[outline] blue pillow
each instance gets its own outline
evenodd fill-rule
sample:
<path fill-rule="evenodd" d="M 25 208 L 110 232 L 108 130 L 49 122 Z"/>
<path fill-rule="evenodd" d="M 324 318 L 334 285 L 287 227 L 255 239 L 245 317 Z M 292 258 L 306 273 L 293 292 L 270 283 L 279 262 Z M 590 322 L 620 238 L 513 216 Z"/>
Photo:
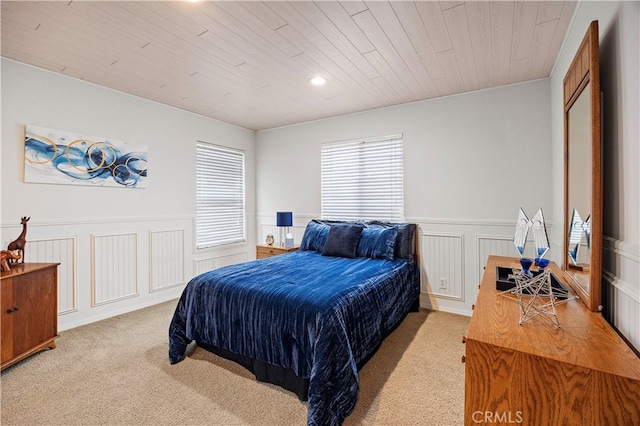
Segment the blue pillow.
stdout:
<path fill-rule="evenodd" d="M 330 230 L 330 226 L 325 224 L 319 223 L 315 221 L 311 221 L 307 224 L 299 249 L 302 250 L 322 252 Z"/>
<path fill-rule="evenodd" d="M 367 224 L 378 226 L 385 228 L 396 227 L 398 228 L 398 232 L 395 251 L 395 258 L 402 258 L 408 261 L 414 260 L 414 244 L 413 242 L 416 225 L 412 223 L 395 223 L 379 221 L 372 221 Z"/>
<path fill-rule="evenodd" d="M 365 228 L 362 233 L 357 250 L 357 256 L 377 259 L 392 260 L 395 258 L 396 241 L 398 236 L 398 227 L 391 227 L 389 228 Z"/>
<path fill-rule="evenodd" d="M 414 259 L 414 236 L 416 225 L 414 224 L 406 224 L 399 227 L 398 237 L 396 247 L 396 256 L 410 261 Z"/>
<path fill-rule="evenodd" d="M 341 224 L 331 226 L 326 242 L 322 251 L 322 256 L 332 256 L 350 258 L 355 258 L 357 254 L 357 248 L 363 229 L 363 225 Z"/>

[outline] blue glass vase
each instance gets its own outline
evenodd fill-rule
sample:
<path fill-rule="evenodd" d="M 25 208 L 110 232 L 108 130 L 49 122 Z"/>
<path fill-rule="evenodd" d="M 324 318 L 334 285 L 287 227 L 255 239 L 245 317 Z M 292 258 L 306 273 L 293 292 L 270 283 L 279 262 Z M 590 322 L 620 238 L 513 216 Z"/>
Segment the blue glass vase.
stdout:
<path fill-rule="evenodd" d="M 541 258 L 536 258 L 535 263 L 540 271 L 542 272 L 549 264 L 551 262 L 547 259 Z"/>
<path fill-rule="evenodd" d="M 533 260 L 529 258 L 522 258 L 521 257 L 520 262 L 522 268 L 521 270 L 521 274 L 531 277 L 532 275 L 530 268 L 533 263 Z"/>

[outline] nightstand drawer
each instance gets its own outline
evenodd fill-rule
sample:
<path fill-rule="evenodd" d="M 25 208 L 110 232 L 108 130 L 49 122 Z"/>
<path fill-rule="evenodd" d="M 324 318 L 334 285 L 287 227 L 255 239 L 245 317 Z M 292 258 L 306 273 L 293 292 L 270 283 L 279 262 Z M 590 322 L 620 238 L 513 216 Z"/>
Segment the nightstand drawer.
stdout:
<path fill-rule="evenodd" d="M 272 246 L 261 245 L 257 245 L 256 250 L 256 259 L 260 259 L 282 254 L 293 251 L 297 250 L 299 247 L 288 248 Z"/>

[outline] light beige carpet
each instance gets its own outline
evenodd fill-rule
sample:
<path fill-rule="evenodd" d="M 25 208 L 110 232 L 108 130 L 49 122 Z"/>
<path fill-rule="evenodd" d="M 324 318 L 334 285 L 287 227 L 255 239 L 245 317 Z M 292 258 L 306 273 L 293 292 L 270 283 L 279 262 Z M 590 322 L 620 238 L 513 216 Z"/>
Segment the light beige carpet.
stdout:
<path fill-rule="evenodd" d="M 259 382 L 242 367 L 197 348 L 190 357 L 175 365 L 170 365 L 168 359 L 168 326 L 177 301 L 173 301 L 60 333 L 56 349 L 40 353 L 5 370 L 1 377 L 1 425 L 306 425 L 307 406 L 294 395 L 276 386 Z M 360 393 L 355 410 L 344 425 L 459 425 L 463 423 L 464 383 L 464 364 L 460 363 L 465 346 L 460 342 L 470 320 L 466 317 L 425 310 L 409 315 L 360 372 Z"/>

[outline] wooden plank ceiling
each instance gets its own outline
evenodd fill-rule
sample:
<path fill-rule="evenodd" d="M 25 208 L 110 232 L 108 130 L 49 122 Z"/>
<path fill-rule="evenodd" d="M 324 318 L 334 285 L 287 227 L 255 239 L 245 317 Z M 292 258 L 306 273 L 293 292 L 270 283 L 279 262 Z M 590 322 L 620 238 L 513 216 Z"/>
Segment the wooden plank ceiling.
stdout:
<path fill-rule="evenodd" d="M 1 1 L 1 56 L 254 130 L 267 129 L 301 122 L 547 77 L 552 69 L 574 11 L 576 2 L 548 1 L 374 1 L 262 2 L 208 1 L 194 2 L 180 1 Z M 311 86 L 309 79 L 320 74 L 328 80 L 324 86 Z"/>

